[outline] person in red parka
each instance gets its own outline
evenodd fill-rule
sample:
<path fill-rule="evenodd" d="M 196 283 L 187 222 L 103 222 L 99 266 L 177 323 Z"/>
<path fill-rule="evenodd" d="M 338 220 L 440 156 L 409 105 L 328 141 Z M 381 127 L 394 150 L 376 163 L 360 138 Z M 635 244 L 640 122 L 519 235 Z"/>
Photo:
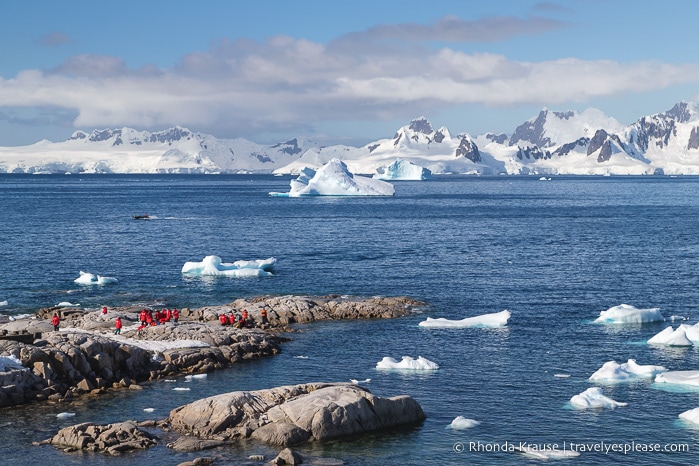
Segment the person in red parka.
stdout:
<path fill-rule="evenodd" d="M 115 323 L 115 329 L 116 327 L 114 334 L 116 335 L 120 335 L 121 330 L 122 326 L 122 322 L 121 317 L 117 317 Z"/>
<path fill-rule="evenodd" d="M 147 319 L 148 313 L 146 309 L 143 309 L 140 313 L 140 318 L 141 324 L 145 326 L 147 323 Z"/>
<path fill-rule="evenodd" d="M 102 309 L 102 313 L 103 315 L 107 314 L 107 307 L 103 307 Z"/>
<path fill-rule="evenodd" d="M 59 331 L 60 319 L 57 313 L 54 313 L 54 314 L 51 320 L 51 324 L 54 326 L 54 330 L 57 331 Z"/>
<path fill-rule="evenodd" d="M 172 312 L 172 316 L 174 320 L 174 322 L 178 322 L 179 316 L 179 312 L 175 307 Z"/>
<path fill-rule="evenodd" d="M 225 313 L 222 313 L 219 317 L 219 319 L 222 325 L 228 325 L 229 323 L 228 317 L 227 317 Z"/>

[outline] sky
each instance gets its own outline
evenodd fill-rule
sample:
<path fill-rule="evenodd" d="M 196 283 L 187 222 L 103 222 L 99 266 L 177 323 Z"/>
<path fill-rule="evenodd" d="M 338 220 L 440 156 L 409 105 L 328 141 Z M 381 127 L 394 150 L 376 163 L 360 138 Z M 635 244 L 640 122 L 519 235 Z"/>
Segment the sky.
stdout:
<path fill-rule="evenodd" d="M 474 1 L 356 0 L 349 1 L 285 0 L 118 1 L 3 0 L 0 13 L 0 146 L 28 145 L 46 139 L 56 142 L 68 139 L 74 131 L 124 127 L 157 132 L 177 125 L 220 138 L 244 138 L 267 145 L 301 136 L 325 145 L 344 144 L 359 146 L 391 136 L 416 117 L 425 116 L 435 128 L 446 126 L 452 134 L 512 133 L 516 127 L 546 108 L 558 111 L 597 109 L 627 125 L 646 115 L 664 112 L 680 101 L 699 101 L 699 55 L 695 35 L 699 2 L 676 0 L 568 0 L 552 1 L 506 0 Z"/>

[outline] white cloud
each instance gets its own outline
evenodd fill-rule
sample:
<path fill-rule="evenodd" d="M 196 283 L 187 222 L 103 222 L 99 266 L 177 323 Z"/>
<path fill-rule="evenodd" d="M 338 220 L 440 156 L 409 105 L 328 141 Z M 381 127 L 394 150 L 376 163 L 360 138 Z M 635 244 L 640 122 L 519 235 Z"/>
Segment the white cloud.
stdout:
<path fill-rule="evenodd" d="M 409 25 L 377 27 L 361 33 L 347 35 L 327 45 L 285 36 L 273 37 L 262 43 L 245 40 L 219 42 L 208 50 L 187 55 L 171 69 L 144 68 L 130 70 L 120 57 L 78 55 L 49 71 L 27 70 L 10 79 L 0 79 L 0 109 L 14 107 L 50 107 L 76 112 L 75 126 L 88 128 L 128 126 L 159 129 L 177 124 L 223 136 L 249 136 L 256 131 L 293 130 L 331 119 L 340 120 L 407 118 L 424 113 L 424 108 L 443 109 L 458 105 L 511 106 L 529 104 L 545 106 L 570 102 L 581 102 L 598 97 L 650 91 L 699 80 L 699 65 L 649 62 L 623 63 L 607 60 L 584 60 L 571 58 L 538 62 L 520 62 L 498 54 L 467 53 L 448 47 L 435 49 L 416 43 L 417 39 L 467 41 L 472 39 L 468 30 L 491 26 L 493 38 L 557 27 L 557 23 L 519 20 L 511 18 L 489 19 L 479 23 L 448 17 L 430 26 Z M 385 38 L 405 38 L 407 33 L 413 41 L 385 43 Z"/>

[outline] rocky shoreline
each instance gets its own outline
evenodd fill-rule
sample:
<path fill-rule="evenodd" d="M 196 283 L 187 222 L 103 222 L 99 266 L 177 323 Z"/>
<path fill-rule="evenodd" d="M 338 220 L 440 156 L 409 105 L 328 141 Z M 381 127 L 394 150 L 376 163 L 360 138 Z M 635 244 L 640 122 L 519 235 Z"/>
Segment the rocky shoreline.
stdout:
<path fill-rule="evenodd" d="M 0 369 L 0 408 L 39 401 L 58 402 L 68 401 L 85 394 L 98 394 L 110 389 L 128 388 L 137 389 L 139 384 L 181 374 L 205 373 L 225 368 L 239 361 L 269 356 L 279 353 L 286 338 L 281 335 L 294 330 L 289 325 L 326 320 L 392 318 L 406 315 L 425 304 L 406 297 L 378 297 L 365 299 L 335 296 L 314 297 L 283 296 L 279 297 L 260 297 L 248 300 L 239 299 L 227 305 L 202 307 L 197 309 L 181 309 L 178 322 L 172 321 L 138 330 L 141 307 L 122 307 L 109 309 L 105 315 L 99 310 L 87 310 L 76 308 L 42 308 L 34 318 L 17 320 L 0 325 L 0 357 L 4 363 Z M 248 312 L 253 328 L 237 328 L 220 324 L 218 318 L 221 313 L 238 313 Z M 114 322 L 117 315 L 124 321 L 121 335 L 114 335 Z M 56 332 L 49 321 L 55 312 L 61 319 L 60 330 Z M 262 324 L 261 310 L 266 309 L 268 323 Z"/>
<path fill-rule="evenodd" d="M 391 318 L 408 315 L 425 304 L 406 297 L 378 297 L 366 299 L 336 296 L 314 297 L 284 296 L 236 300 L 228 305 L 179 310 L 179 321 L 139 328 L 141 307 L 112 308 L 107 311 L 72 308 L 45 308 L 34 317 L 0 324 L 0 407 L 6 408 L 33 402 L 65 403 L 89 394 L 97 395 L 112 389 L 140 389 L 142 383 L 183 374 L 199 374 L 223 369 L 237 362 L 277 354 L 295 324 L 329 320 Z M 166 445 L 177 452 L 192 452 L 221 446 L 244 439 L 284 448 L 271 464 L 300 464 L 304 459 L 288 446 L 422 422 L 426 416 L 417 402 L 407 395 L 384 398 L 375 396 L 365 388 L 350 383 L 309 383 L 247 392 L 231 392 L 199 400 L 172 410 L 166 419 L 145 422 L 127 421 L 101 426 L 88 422 L 67 427 L 39 444 L 52 445 L 67 452 L 81 450 L 116 455 L 157 445 L 161 439 L 149 430 L 158 429 L 178 439 Z M 220 324 L 220 314 L 239 314 L 245 311 L 251 326 L 243 328 Z M 215 458 L 201 457 L 187 464 L 212 464 Z M 114 334 L 114 323 L 117 316 L 124 322 L 121 334 Z M 49 320 L 57 313 L 61 320 L 59 331 L 55 331 Z M 262 460 L 261 455 L 255 455 L 251 460 Z M 264 308 L 267 322 L 261 317 Z"/>

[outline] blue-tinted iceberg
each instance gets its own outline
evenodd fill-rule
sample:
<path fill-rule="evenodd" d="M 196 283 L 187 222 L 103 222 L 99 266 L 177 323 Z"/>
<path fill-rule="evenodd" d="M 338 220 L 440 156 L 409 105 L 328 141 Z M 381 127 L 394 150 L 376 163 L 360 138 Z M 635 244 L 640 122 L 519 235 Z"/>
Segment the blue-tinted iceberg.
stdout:
<path fill-rule="evenodd" d="M 377 173 L 373 175 L 373 179 L 388 180 L 426 180 L 431 178 L 431 171 L 427 169 L 408 161 L 398 158 L 391 165 L 379 167 L 376 170 Z"/>
<path fill-rule="evenodd" d="M 655 383 L 664 383 L 676 385 L 686 385 L 699 387 L 699 370 L 686 370 L 682 371 L 669 371 L 657 375 L 654 380 Z"/>
<path fill-rule="evenodd" d="M 628 324 L 631 323 L 636 324 L 654 322 L 661 322 L 665 320 L 658 308 L 640 309 L 628 304 L 622 304 L 613 307 L 605 311 L 601 311 L 599 317 L 594 321 L 600 323 Z"/>
<path fill-rule="evenodd" d="M 642 379 L 651 379 L 660 373 L 668 371 L 665 367 L 653 365 L 638 365 L 634 359 L 630 359 L 625 363 L 620 364 L 614 361 L 606 362 L 600 369 L 590 376 L 589 380 L 600 382 L 624 382 Z"/>
<path fill-rule="evenodd" d="M 100 285 L 116 283 L 119 281 L 115 278 L 111 277 L 105 277 L 82 271 L 79 272 L 80 276 L 73 282 L 82 285 Z"/>
<path fill-rule="evenodd" d="M 273 274 L 272 271 L 276 262 L 276 258 L 270 258 L 263 260 L 242 260 L 231 263 L 224 263 L 219 256 L 207 256 L 200 262 L 186 262 L 182 268 L 182 273 L 195 276 L 211 276 L 244 277 L 268 276 Z"/>
<path fill-rule="evenodd" d="M 350 172 L 345 163 L 336 158 L 334 158 L 316 171 L 307 167 L 302 169 L 297 179 L 290 181 L 291 189 L 289 193 L 279 193 L 271 192 L 270 195 L 277 196 L 299 197 L 304 196 L 393 196 L 395 190 L 393 185 L 384 181 L 355 175 Z"/>
<path fill-rule="evenodd" d="M 420 356 L 416 359 L 409 356 L 403 356 L 401 362 L 391 357 L 385 357 L 376 364 L 376 369 L 385 369 L 392 370 L 390 369 L 405 370 L 437 370 L 440 366 L 433 362 Z"/>
<path fill-rule="evenodd" d="M 417 325 L 421 327 L 438 328 L 460 328 L 473 327 L 494 328 L 506 326 L 511 314 L 508 310 L 504 310 L 500 312 L 465 318 L 460 320 L 451 320 L 443 318 L 432 318 L 428 317 L 426 321 L 421 322 Z"/>
<path fill-rule="evenodd" d="M 699 342 L 699 324 L 693 325 L 682 324 L 676 329 L 674 331 L 672 327 L 668 327 L 663 330 L 648 340 L 648 344 L 653 344 L 671 346 L 692 346 L 698 342 Z"/>
<path fill-rule="evenodd" d="M 579 394 L 573 396 L 570 400 L 571 405 L 578 409 L 599 408 L 613 408 L 627 406 L 627 403 L 622 402 L 618 402 L 604 395 L 601 388 L 597 387 L 592 387 Z"/>

